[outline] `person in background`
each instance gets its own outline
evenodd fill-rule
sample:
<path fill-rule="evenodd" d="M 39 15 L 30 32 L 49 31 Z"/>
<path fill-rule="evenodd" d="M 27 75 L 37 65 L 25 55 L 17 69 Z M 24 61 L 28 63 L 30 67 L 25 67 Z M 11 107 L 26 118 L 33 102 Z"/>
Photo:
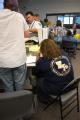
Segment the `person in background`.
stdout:
<path fill-rule="evenodd" d="M 34 19 L 34 15 L 32 11 L 27 11 L 29 12 L 26 12 L 25 16 L 27 24 L 28 22 L 29 29 L 28 29 L 30 33 L 30 37 L 28 38 L 26 42 L 29 43 L 27 42 L 34 44 L 38 44 L 39 43 L 38 34 L 38 30 L 42 28 L 42 26 L 40 22 L 35 20 Z"/>
<path fill-rule="evenodd" d="M 35 21 L 39 21 L 40 22 L 41 21 L 40 18 L 39 14 L 34 14 L 34 19 Z"/>
<path fill-rule="evenodd" d="M 39 14 L 34 14 L 34 19 L 35 21 L 39 21 L 41 24 L 43 29 L 45 26 L 44 21 L 41 20 Z"/>
<path fill-rule="evenodd" d="M 45 27 L 51 27 L 52 24 L 51 21 L 49 21 L 46 17 L 44 20 Z"/>
<path fill-rule="evenodd" d="M 78 43 L 74 36 L 73 36 L 71 31 L 69 30 L 68 29 L 66 34 L 63 38 L 63 40 L 68 41 L 73 41 L 74 43 L 72 47 L 72 48 L 76 48 Z"/>
<path fill-rule="evenodd" d="M 17 11 L 18 10 L 18 6 L 16 5 L 14 6 L 13 0 L 4 0 L 4 8 L 0 13 L 0 79 L 3 83 L 4 88 L 5 92 L 11 92 L 15 90 L 20 90 L 24 89 L 24 83 L 26 79 L 26 50 L 25 48 L 24 33 L 26 37 L 29 37 L 29 32 L 27 31 L 28 27 L 27 23 L 26 23 L 25 19 L 22 14 L 19 13 L 11 10 L 14 10 L 11 8 L 15 7 Z"/>
<path fill-rule="evenodd" d="M 68 83 L 74 79 L 74 74 L 72 65 L 69 59 L 66 55 L 67 54 L 62 53 L 54 41 L 50 39 L 46 39 L 43 41 L 42 42 L 40 46 L 40 52 L 37 58 L 36 67 L 37 84 L 37 90 L 38 98 L 40 101 L 45 103 L 49 101 L 49 95 L 54 94 L 52 95 L 57 95 L 61 93 L 61 91 Z"/>
<path fill-rule="evenodd" d="M 54 39 L 56 43 L 60 45 L 62 41 L 62 37 L 65 35 L 66 31 L 64 27 L 62 26 L 62 22 L 59 20 L 57 20 L 56 23 L 56 25 L 54 29 Z"/>
<path fill-rule="evenodd" d="M 77 30 L 74 30 L 73 33 L 74 38 L 78 41 L 80 41 L 80 33 L 77 33 Z"/>
<path fill-rule="evenodd" d="M 77 23 L 73 24 L 72 31 L 73 29 L 73 36 L 77 30 L 77 25 L 75 24 Z"/>
<path fill-rule="evenodd" d="M 77 33 L 76 28 L 73 32 L 73 36 L 76 35 L 76 31 Z"/>

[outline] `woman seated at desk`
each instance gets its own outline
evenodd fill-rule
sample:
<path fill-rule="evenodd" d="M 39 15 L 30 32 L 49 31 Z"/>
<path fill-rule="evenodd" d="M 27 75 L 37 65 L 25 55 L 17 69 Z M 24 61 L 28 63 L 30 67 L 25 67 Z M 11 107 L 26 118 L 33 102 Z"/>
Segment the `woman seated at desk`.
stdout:
<path fill-rule="evenodd" d="M 49 96 L 50 94 L 57 95 L 61 92 L 61 91 L 69 82 L 73 80 L 74 76 L 72 65 L 68 57 L 63 53 L 62 54 L 60 50 L 57 46 L 53 40 L 49 39 L 44 39 L 46 40 L 42 41 L 40 48 L 40 51 L 41 57 L 38 56 L 37 63 L 36 62 L 36 67 L 37 83 L 38 97 L 41 102 L 45 102 L 49 101 Z"/>

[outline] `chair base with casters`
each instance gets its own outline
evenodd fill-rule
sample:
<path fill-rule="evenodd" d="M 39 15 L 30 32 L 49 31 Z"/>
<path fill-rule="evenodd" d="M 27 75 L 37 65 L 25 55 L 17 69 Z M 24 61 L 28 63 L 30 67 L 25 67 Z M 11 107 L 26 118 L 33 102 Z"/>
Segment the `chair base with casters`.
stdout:
<path fill-rule="evenodd" d="M 80 77 L 78 78 L 77 78 L 72 81 L 64 88 L 60 94 L 56 96 L 50 95 L 51 98 L 52 96 L 53 101 L 51 103 L 47 104 L 45 108 L 44 107 L 44 111 L 53 104 L 55 104 L 55 102 L 58 102 L 60 106 L 60 108 L 61 120 L 64 120 L 68 115 L 68 113 L 69 115 L 71 111 L 76 107 L 77 107 L 77 112 L 79 112 L 79 93 L 78 88 L 79 90 L 79 85 Z"/>

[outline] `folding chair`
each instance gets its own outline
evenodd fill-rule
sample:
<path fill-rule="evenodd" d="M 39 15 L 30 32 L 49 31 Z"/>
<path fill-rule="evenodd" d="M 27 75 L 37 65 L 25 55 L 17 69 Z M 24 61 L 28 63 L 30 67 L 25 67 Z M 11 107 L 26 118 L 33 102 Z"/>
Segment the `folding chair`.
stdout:
<path fill-rule="evenodd" d="M 77 112 L 79 112 L 79 90 L 78 92 L 79 87 L 80 77 L 77 78 L 73 80 L 64 88 L 60 94 L 56 96 L 50 95 L 51 98 L 52 96 L 53 101 L 51 103 L 47 104 L 45 108 L 44 107 L 44 112 L 47 108 L 48 110 L 49 105 L 50 106 L 57 101 L 59 102 L 60 108 L 61 120 L 63 120 L 73 109 L 73 108 L 77 107 Z"/>

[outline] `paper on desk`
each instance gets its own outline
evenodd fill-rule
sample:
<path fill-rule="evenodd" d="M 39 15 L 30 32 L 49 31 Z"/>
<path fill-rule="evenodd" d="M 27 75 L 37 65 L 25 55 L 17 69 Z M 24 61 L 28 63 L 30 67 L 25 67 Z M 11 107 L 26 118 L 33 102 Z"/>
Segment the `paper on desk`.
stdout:
<path fill-rule="evenodd" d="M 36 56 L 33 56 L 29 55 L 28 57 L 27 55 L 27 61 L 26 62 L 27 64 L 31 63 L 35 63 L 36 61 Z"/>
<path fill-rule="evenodd" d="M 29 51 L 38 52 L 40 47 L 37 45 L 33 45 L 29 47 Z"/>

